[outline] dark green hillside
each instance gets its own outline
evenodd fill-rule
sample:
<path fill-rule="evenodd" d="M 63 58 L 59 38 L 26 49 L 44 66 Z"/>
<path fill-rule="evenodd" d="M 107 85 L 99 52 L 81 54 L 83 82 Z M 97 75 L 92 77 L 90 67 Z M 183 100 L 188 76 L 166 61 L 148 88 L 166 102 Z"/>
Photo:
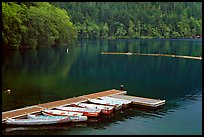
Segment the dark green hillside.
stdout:
<path fill-rule="evenodd" d="M 69 13 L 71 17 L 71 21 L 77 26 L 78 30 L 79 37 L 86 38 L 108 38 L 106 37 L 115 38 L 189 38 L 195 35 L 202 35 L 202 2 L 66 2 L 56 2 L 52 4 L 65 9 Z"/>

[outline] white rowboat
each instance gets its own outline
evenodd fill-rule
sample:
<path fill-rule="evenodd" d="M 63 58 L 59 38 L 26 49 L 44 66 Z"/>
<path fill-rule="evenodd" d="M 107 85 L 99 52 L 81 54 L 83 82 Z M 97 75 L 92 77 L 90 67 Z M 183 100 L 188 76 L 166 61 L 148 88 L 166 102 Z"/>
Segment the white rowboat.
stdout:
<path fill-rule="evenodd" d="M 61 107 L 57 107 L 57 109 L 63 110 L 71 112 L 79 112 L 84 114 L 82 115 L 89 116 L 99 116 L 99 115 L 101 111 L 100 109 L 92 109 L 88 108 L 74 107 L 65 107 L 59 106 Z"/>
<path fill-rule="evenodd" d="M 117 110 L 121 109 L 123 104 L 120 102 L 118 102 L 110 100 L 106 100 L 98 99 L 88 99 L 88 101 L 92 103 L 106 105 L 110 106 L 114 106 L 115 110 Z"/>
<path fill-rule="evenodd" d="M 55 116 L 82 116 L 83 114 L 84 113 L 72 112 L 65 111 L 59 110 L 42 110 L 42 112 L 44 115 Z"/>
<path fill-rule="evenodd" d="M 57 119 L 67 117 L 69 117 L 71 122 L 78 122 L 87 121 L 88 117 L 86 116 L 55 116 L 41 115 L 29 115 L 31 114 L 27 115 L 27 118 L 32 119 Z"/>
<path fill-rule="evenodd" d="M 8 118 L 5 122 L 6 124 L 13 125 L 42 125 L 51 124 L 62 123 L 69 122 L 70 120 L 70 118 L 68 117 L 63 117 L 65 118 L 51 119 L 16 119 Z"/>
<path fill-rule="evenodd" d="M 104 97 L 100 97 L 100 99 L 104 100 L 108 100 L 109 101 L 110 100 L 118 102 L 123 104 L 123 107 L 125 107 L 131 104 L 132 101 L 128 100 L 115 98 L 106 96 Z"/>
<path fill-rule="evenodd" d="M 99 105 L 98 104 L 84 103 L 75 103 L 76 106 L 88 108 L 93 109 L 101 109 L 101 112 L 105 114 L 109 114 L 113 112 L 114 108 L 114 106 Z"/>

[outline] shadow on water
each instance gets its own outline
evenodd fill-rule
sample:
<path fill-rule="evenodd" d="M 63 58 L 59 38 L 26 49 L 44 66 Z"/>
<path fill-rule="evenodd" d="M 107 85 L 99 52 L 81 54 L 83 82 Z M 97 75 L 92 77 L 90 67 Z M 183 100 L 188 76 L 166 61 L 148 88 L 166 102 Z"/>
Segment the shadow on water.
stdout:
<path fill-rule="evenodd" d="M 5 111 L 40 103 L 52 101 L 60 98 L 58 94 L 64 93 L 60 91 L 66 91 L 66 87 L 61 85 L 67 85 L 63 81 L 69 76 L 69 72 L 73 64 L 77 57 L 78 50 L 74 50 L 69 53 L 70 54 L 66 53 L 66 47 L 55 47 L 51 48 L 44 48 L 36 50 L 18 51 L 8 51 L 3 54 L 2 71 L 2 89 L 3 111 Z M 8 88 L 12 91 L 8 94 L 5 92 Z M 23 97 L 25 99 L 18 99 Z M 71 97 L 74 94 L 70 94 Z M 21 106 L 15 106 L 19 104 Z"/>

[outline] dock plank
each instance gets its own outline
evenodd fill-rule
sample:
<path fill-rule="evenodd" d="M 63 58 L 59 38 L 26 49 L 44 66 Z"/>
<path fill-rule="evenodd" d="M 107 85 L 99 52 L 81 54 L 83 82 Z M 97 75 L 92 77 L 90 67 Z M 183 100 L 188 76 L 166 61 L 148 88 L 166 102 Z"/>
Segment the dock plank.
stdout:
<path fill-rule="evenodd" d="M 112 89 L 113 90 L 109 90 L 102 92 L 104 93 L 98 93 L 100 92 L 87 95 L 84 95 L 84 97 L 88 99 L 92 98 L 96 98 L 100 97 L 113 95 L 118 94 L 126 94 L 127 91 L 124 91 Z"/>
<path fill-rule="evenodd" d="M 37 105 L 45 108 L 50 109 L 60 106 L 62 106 L 68 104 L 75 103 L 83 101 L 86 101 L 86 99 L 81 97 L 73 97 L 75 98 L 70 98 L 62 100 L 55 101 L 42 104 L 39 104 Z"/>
<path fill-rule="evenodd" d="M 12 110 L 10 111 L 2 112 L 2 121 L 6 120 L 8 118 L 14 118 L 23 116 L 28 114 L 29 113 L 33 113 L 38 112 L 44 109 L 44 108 L 36 106 L 30 106 L 32 107 L 27 107 L 19 109 Z"/>

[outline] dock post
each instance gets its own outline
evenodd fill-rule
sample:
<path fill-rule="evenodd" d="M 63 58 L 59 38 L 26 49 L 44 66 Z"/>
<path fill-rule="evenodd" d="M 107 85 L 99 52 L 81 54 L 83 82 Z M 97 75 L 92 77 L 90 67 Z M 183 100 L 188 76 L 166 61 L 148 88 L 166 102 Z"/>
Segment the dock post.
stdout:
<path fill-rule="evenodd" d="M 124 90 L 124 86 L 122 85 L 121 84 L 120 88 L 123 92 Z"/>

